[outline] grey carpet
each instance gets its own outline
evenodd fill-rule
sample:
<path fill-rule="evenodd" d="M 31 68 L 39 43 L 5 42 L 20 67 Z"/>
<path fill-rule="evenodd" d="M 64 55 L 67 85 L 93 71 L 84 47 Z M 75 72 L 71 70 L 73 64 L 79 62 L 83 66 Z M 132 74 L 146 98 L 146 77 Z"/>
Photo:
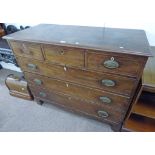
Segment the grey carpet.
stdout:
<path fill-rule="evenodd" d="M 28 132 L 32 131 L 41 132 L 45 131 L 46 132 L 76 132 L 104 132 L 102 131 L 108 132 L 112 131 L 109 125 L 81 116 L 63 110 L 52 105 L 53 104 L 46 103 L 41 106 L 36 104 L 34 101 L 29 101 L 10 96 L 9 92 L 4 83 L 4 80 L 7 75 L 14 72 L 9 70 L 3 69 L 1 70 L 0 71 L 0 131 L 24 132 Z"/>

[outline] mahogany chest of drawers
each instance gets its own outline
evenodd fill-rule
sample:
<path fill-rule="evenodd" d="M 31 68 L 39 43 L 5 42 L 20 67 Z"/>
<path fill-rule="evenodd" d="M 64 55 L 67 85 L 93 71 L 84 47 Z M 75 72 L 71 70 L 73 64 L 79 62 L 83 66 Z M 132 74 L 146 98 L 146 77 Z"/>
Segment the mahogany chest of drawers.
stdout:
<path fill-rule="evenodd" d="M 96 27 L 75 26 L 59 25 L 42 24 L 4 37 L 8 40 L 8 41 L 15 55 L 19 65 L 23 71 L 32 93 L 35 99 L 38 103 L 42 103 L 45 101 L 65 107 L 70 110 L 76 112 L 86 115 L 101 121 L 109 123 L 116 131 L 120 128 L 125 117 L 132 104 L 133 100 L 136 95 L 136 91 L 147 59 L 151 55 L 148 42 L 144 31 L 142 30 L 121 29 Z"/>

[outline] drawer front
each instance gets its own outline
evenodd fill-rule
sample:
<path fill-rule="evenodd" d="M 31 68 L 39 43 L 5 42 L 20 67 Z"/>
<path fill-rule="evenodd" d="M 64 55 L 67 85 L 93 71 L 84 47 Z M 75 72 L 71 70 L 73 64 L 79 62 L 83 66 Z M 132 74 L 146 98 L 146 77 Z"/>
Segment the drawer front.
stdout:
<path fill-rule="evenodd" d="M 82 49 L 62 47 L 58 46 L 48 45 L 44 45 L 43 47 L 45 54 L 46 60 L 52 63 L 68 66 L 71 66 L 84 67 L 84 51 Z"/>
<path fill-rule="evenodd" d="M 82 101 L 80 101 L 74 98 L 62 94 L 58 94 L 45 90 L 47 89 L 38 88 L 36 89 L 35 87 L 31 86 L 31 90 L 34 96 L 37 97 L 38 97 L 44 100 L 52 101 L 53 103 L 61 105 L 66 107 L 70 109 L 75 111 L 85 113 L 83 114 L 89 115 L 98 119 L 102 120 L 106 120 L 112 122 L 118 123 L 122 121 L 125 113 L 123 111 L 119 112 L 114 110 L 112 110 L 106 107 L 106 108 L 101 106 L 92 104 Z"/>
<path fill-rule="evenodd" d="M 27 83 L 25 80 L 21 79 L 20 78 L 13 75 L 10 75 L 6 78 L 5 83 L 6 85 L 10 91 L 14 91 L 23 93 L 28 94 L 29 94 Z"/>
<path fill-rule="evenodd" d="M 120 95 L 112 94 L 114 93 L 109 93 L 105 91 L 101 91 L 99 90 L 86 87 L 77 85 L 78 84 L 72 84 L 68 82 L 64 82 L 50 78 L 29 73 L 25 73 L 25 76 L 28 81 L 30 85 L 34 85 L 39 87 L 43 87 L 54 92 L 58 92 L 72 96 L 75 98 L 89 102 L 94 103 L 92 104 L 97 104 L 101 105 L 102 104 L 108 107 L 117 109 L 122 110 L 128 108 L 129 100 L 129 98 Z"/>
<path fill-rule="evenodd" d="M 58 79 L 67 81 L 83 85 L 91 87 L 109 91 L 130 96 L 137 82 L 135 79 L 131 78 L 124 77 L 120 76 L 103 73 L 97 73 L 89 71 L 84 70 L 76 69 L 55 65 L 44 63 L 34 60 L 27 59 L 23 59 L 17 58 L 17 60 L 22 69 L 25 71 L 36 73 L 38 73 L 49 77 L 53 77 Z"/>
<path fill-rule="evenodd" d="M 41 46 L 39 44 L 31 43 L 23 42 L 19 42 L 11 41 L 10 44 L 16 56 L 28 57 L 31 58 L 40 60 L 44 60 L 41 49 Z"/>
<path fill-rule="evenodd" d="M 113 54 L 108 55 L 104 54 L 100 54 L 88 52 L 87 57 L 87 65 L 88 69 L 91 69 L 103 72 L 116 73 L 116 74 L 125 75 L 133 77 L 138 77 L 140 73 L 143 68 L 145 62 L 143 57 L 142 60 L 138 59 L 138 60 L 133 57 L 132 59 L 127 57 L 124 58 L 119 56 L 118 57 L 115 53 L 115 57 Z"/>

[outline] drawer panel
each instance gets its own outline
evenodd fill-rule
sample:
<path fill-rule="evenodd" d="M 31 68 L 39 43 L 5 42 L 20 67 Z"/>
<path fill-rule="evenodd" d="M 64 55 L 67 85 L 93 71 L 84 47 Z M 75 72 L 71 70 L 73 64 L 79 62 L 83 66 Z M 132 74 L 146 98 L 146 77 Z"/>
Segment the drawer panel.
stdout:
<path fill-rule="evenodd" d="M 134 77 L 138 77 L 142 70 L 145 63 L 145 61 L 144 57 L 136 59 L 136 57 L 131 57 L 130 55 L 129 59 L 127 55 L 127 57 L 122 57 L 115 54 L 102 54 L 90 52 L 88 52 L 87 55 L 87 65 L 88 69 L 91 69 L 103 72 L 115 73 L 117 74 L 129 76 Z"/>
<path fill-rule="evenodd" d="M 124 118 L 124 114 L 126 114 L 122 111 L 120 112 L 113 110 L 109 109 L 109 108 L 93 104 L 92 104 L 82 101 L 76 99 L 62 94 L 58 94 L 45 90 L 47 89 L 38 88 L 31 86 L 31 90 L 32 90 L 34 96 L 37 97 L 42 98 L 40 99 L 51 101 L 55 103 L 66 107 L 70 109 L 75 111 L 85 113 L 83 114 L 89 115 L 98 119 L 102 120 L 106 120 L 112 122 L 118 123 L 122 121 Z"/>
<path fill-rule="evenodd" d="M 84 51 L 81 49 L 66 47 L 63 47 L 51 45 L 44 45 L 43 47 L 45 54 L 46 60 L 52 63 L 68 66 L 71 66 L 84 67 Z"/>
<path fill-rule="evenodd" d="M 12 91 L 18 92 L 22 94 L 29 94 L 29 89 L 26 81 L 19 76 L 16 76 L 12 74 L 8 75 L 5 81 L 5 83 L 9 90 Z"/>
<path fill-rule="evenodd" d="M 72 96 L 75 98 L 89 102 L 95 104 L 100 104 L 98 105 L 104 104 L 105 106 L 122 110 L 128 108 L 129 100 L 129 98 L 120 95 L 112 94 L 114 93 L 109 93 L 105 91 L 101 91 L 96 89 L 93 89 L 88 87 L 80 86 L 76 84 L 72 84 L 68 82 L 65 82 L 50 78 L 29 73 L 26 73 L 25 71 L 25 76 L 28 81 L 30 85 L 34 85 L 39 87 L 43 87 L 54 92 L 58 92 Z"/>
<path fill-rule="evenodd" d="M 42 53 L 40 44 L 31 43 L 25 42 L 21 42 L 11 41 L 10 44 L 16 56 L 28 57 L 31 58 L 40 60 L 44 60 Z"/>
<path fill-rule="evenodd" d="M 121 76 L 104 73 L 99 73 L 83 70 L 70 68 L 56 65 L 49 64 L 37 61 L 36 60 L 24 59 L 17 58 L 19 64 L 24 71 L 32 72 L 34 73 L 38 73 L 49 77 L 53 77 L 58 79 L 67 81 L 79 84 L 85 85 L 91 87 L 109 91 L 130 96 L 133 90 L 136 85 L 137 81 L 134 79 Z"/>

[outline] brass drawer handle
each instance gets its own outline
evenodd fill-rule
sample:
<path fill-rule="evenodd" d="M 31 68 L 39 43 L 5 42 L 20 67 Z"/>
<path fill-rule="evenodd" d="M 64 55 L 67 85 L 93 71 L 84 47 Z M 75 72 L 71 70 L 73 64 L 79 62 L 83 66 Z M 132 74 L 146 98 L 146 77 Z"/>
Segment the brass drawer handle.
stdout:
<path fill-rule="evenodd" d="M 107 118 L 109 115 L 106 111 L 100 110 L 96 113 L 98 113 L 98 116 L 103 118 Z"/>
<path fill-rule="evenodd" d="M 107 103 L 108 104 L 112 103 L 112 100 L 109 98 L 105 96 L 101 96 L 100 99 L 103 103 Z"/>
<path fill-rule="evenodd" d="M 119 67 L 119 63 L 115 60 L 114 61 L 114 57 L 110 57 L 112 58 L 109 60 L 107 60 L 103 63 L 104 67 L 108 68 L 109 69 L 114 69 Z"/>
<path fill-rule="evenodd" d="M 115 81 L 107 79 L 103 79 L 105 80 L 102 80 L 102 85 L 109 87 L 114 87 L 116 85 Z"/>
<path fill-rule="evenodd" d="M 37 69 L 37 65 L 33 64 L 29 64 L 27 65 L 28 67 L 29 68 L 33 70 Z"/>
<path fill-rule="evenodd" d="M 42 81 L 38 79 L 34 79 L 35 84 L 37 85 L 41 85 L 42 83 Z"/>
<path fill-rule="evenodd" d="M 39 92 L 39 95 L 42 97 L 46 97 L 46 93 L 42 92 Z"/>

